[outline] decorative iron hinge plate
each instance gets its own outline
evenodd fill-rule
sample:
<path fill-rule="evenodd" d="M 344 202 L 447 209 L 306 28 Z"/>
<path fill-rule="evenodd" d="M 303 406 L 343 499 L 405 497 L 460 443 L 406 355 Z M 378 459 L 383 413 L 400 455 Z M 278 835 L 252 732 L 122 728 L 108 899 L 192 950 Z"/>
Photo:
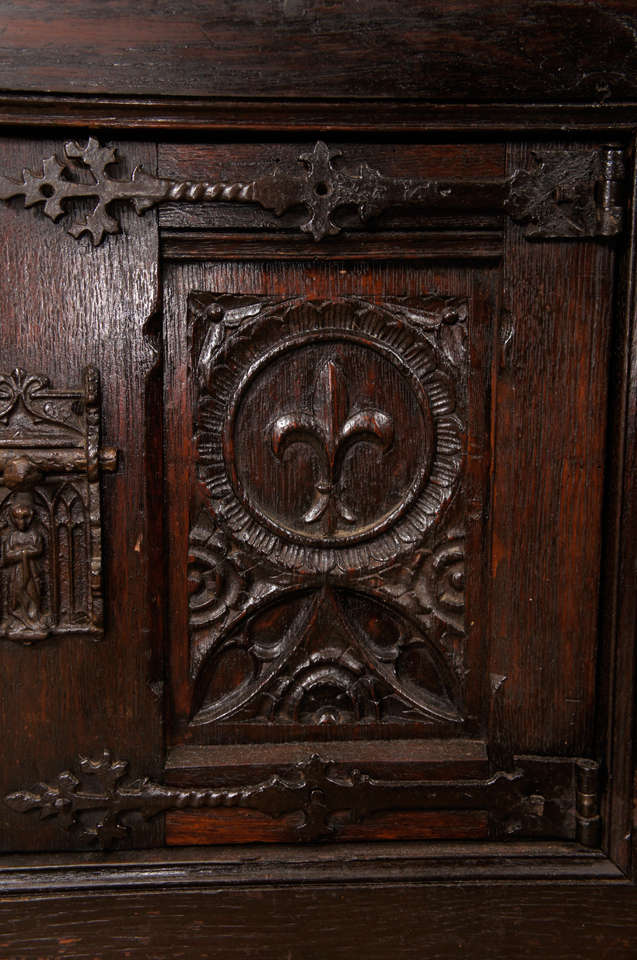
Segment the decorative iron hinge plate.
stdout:
<path fill-rule="evenodd" d="M 302 813 L 296 832 L 299 840 L 337 839 L 343 823 L 359 822 L 381 811 L 478 810 L 488 812 L 491 837 L 501 839 L 531 837 L 571 839 L 592 847 L 599 846 L 598 765 L 592 761 L 516 756 L 512 772 L 500 771 L 485 779 L 448 781 L 381 780 L 314 754 L 254 784 L 212 787 L 173 786 L 127 776 L 128 761 L 112 760 L 109 750 L 96 760 L 80 756 L 76 773 L 65 770 L 51 783 L 40 783 L 30 789 L 21 789 L 5 797 L 5 803 L 19 814 L 38 809 L 41 819 L 56 817 L 64 828 L 78 830 L 81 838 L 108 848 L 129 835 L 131 814 L 146 820 L 170 811 L 207 808 L 238 808 L 254 810 L 275 818 Z"/>
<path fill-rule="evenodd" d="M 108 234 L 119 233 L 121 223 L 111 205 L 117 201 L 131 203 L 138 214 L 165 202 L 197 203 L 212 202 L 256 204 L 278 216 L 300 206 L 307 212 L 299 227 L 318 241 L 342 231 L 334 215 L 344 207 L 356 208 L 361 225 L 393 207 L 415 207 L 432 212 L 475 211 L 508 213 L 514 220 L 526 224 L 529 239 L 614 236 L 622 230 L 621 183 L 624 175 L 622 150 L 608 146 L 595 151 L 566 150 L 537 153 L 535 170 L 516 170 L 511 177 L 491 180 L 403 178 L 388 177 L 363 162 L 354 171 L 341 167 L 340 154 L 319 140 L 311 151 L 299 154 L 296 164 L 279 166 L 255 180 L 230 182 L 210 180 L 198 181 L 159 178 L 137 166 L 128 180 L 114 179 L 106 169 L 119 160 L 115 147 L 104 147 L 92 136 L 84 147 L 75 141 L 66 142 L 61 160 L 56 154 L 44 159 L 41 174 L 24 168 L 21 181 L 0 175 L 0 200 L 23 195 L 26 208 L 42 203 L 45 215 L 56 221 L 75 200 L 89 198 L 98 200 L 92 212 L 70 226 L 68 232 L 76 238 L 87 232 L 95 246 Z M 93 179 L 86 183 L 86 169 Z"/>
<path fill-rule="evenodd" d="M 100 473 L 117 469 L 117 450 L 100 445 L 100 379 L 98 370 L 91 365 L 85 369 L 82 389 L 53 389 L 46 377 L 27 374 L 22 368 L 0 376 L 0 638 L 27 644 L 62 634 L 87 634 L 98 640 L 103 633 L 100 489 Z"/>
<path fill-rule="evenodd" d="M 623 230 L 622 183 L 625 175 L 623 153 L 620 148 L 608 146 L 595 151 L 539 151 L 533 154 L 536 164 L 535 170 L 517 170 L 511 178 L 509 195 L 504 204 L 505 209 L 512 219 L 526 225 L 526 234 L 529 239 L 551 239 L 613 237 Z"/>

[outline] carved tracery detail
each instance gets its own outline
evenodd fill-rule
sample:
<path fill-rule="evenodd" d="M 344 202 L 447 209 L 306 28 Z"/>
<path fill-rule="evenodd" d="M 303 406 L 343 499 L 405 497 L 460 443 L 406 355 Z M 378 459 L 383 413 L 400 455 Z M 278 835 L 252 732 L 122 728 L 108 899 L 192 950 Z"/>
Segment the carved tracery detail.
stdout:
<path fill-rule="evenodd" d="M 273 603 L 265 604 L 253 615 L 240 619 L 234 630 L 228 631 L 211 652 L 198 676 L 194 724 L 226 719 L 308 724 L 375 723 L 391 720 L 407 720 L 459 722 L 460 716 L 455 703 L 454 677 L 438 650 L 417 624 L 387 603 L 358 592 L 339 590 L 326 586 L 310 593 L 295 592 Z M 244 680 L 230 691 L 220 678 L 225 677 L 224 664 L 231 658 L 246 665 Z"/>
<path fill-rule="evenodd" d="M 116 451 L 100 446 L 100 396 L 98 371 L 93 366 L 85 369 L 83 390 L 53 390 L 45 377 L 29 375 L 20 369 L 0 376 L 0 636 L 26 644 L 64 633 L 86 633 L 99 639 L 103 628 L 103 605 L 101 579 L 100 471 L 116 469 Z"/>

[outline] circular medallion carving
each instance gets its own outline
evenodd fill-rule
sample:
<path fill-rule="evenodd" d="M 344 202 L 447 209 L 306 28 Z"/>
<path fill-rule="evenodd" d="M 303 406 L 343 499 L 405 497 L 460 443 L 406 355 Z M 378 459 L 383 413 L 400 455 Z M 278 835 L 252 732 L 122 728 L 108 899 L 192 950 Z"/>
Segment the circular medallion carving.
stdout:
<path fill-rule="evenodd" d="M 297 541 L 324 544 L 355 543 L 365 537 L 376 536 L 400 516 L 419 492 L 432 464 L 433 430 L 427 395 L 407 367 L 377 344 L 369 345 L 344 337 L 318 335 L 280 346 L 264 356 L 240 386 L 226 423 L 224 454 L 235 491 L 257 518 L 273 530 Z"/>
<path fill-rule="evenodd" d="M 389 561 L 420 539 L 452 494 L 461 463 L 461 426 L 455 413 L 454 381 L 433 347 L 411 323 L 376 304 L 345 300 L 322 303 L 299 300 L 259 314 L 225 341 L 200 379 L 199 436 L 200 473 L 210 492 L 215 511 L 237 537 L 288 567 L 309 573 L 374 566 Z"/>

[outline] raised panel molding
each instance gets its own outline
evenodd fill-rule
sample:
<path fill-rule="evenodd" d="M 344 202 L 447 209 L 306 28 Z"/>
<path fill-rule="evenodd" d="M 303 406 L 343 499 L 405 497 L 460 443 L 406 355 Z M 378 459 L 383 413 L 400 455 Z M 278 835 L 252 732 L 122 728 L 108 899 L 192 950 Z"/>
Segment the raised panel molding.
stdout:
<path fill-rule="evenodd" d="M 100 382 L 98 369 L 91 366 L 85 369 L 83 390 L 54 390 L 45 377 L 28 374 L 21 368 L 0 376 L 0 637 L 28 645 L 51 636 L 82 633 L 98 639 L 103 635 L 103 606 L 101 568 L 100 472 L 116 470 L 117 454 L 113 448 L 100 447 Z"/>

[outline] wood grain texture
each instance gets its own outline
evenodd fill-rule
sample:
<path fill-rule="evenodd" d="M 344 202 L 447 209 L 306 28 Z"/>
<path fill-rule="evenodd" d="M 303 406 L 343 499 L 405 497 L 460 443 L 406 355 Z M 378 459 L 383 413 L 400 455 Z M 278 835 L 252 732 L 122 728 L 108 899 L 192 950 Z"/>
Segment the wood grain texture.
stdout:
<path fill-rule="evenodd" d="M 140 763 L 149 773 L 157 769 L 160 743 L 159 704 L 148 683 L 153 680 L 152 639 L 156 637 L 157 581 L 149 575 L 150 551 L 145 468 L 144 430 L 147 378 L 157 360 L 150 340 L 144 336 L 144 325 L 155 308 L 157 235 L 152 216 L 146 221 L 124 211 L 125 237 L 115 237 L 96 250 L 85 240 L 79 243 L 38 212 L 20 209 L 16 203 L 1 205 L 2 236 L 0 240 L 2 341 L 0 355 L 4 369 L 19 365 L 50 377 L 53 382 L 80 383 L 82 368 L 91 362 L 101 370 L 103 391 L 102 422 L 105 437 L 122 451 L 119 472 L 103 481 L 103 553 L 107 622 L 102 642 L 67 637 L 23 649 L 3 640 L 0 688 L 0 718 L 4 747 L 0 774 L 2 795 L 44 778 L 54 760 L 55 769 L 67 768 L 77 753 L 101 750 L 106 743 L 125 748 L 134 766 Z M 2 848 L 35 849 L 66 848 L 77 840 L 66 832 L 15 814 L 0 804 L 0 827 Z M 35 166 L 43 151 L 59 150 L 59 143 L 3 139 L 1 166 Z M 131 162 L 142 161 L 153 169 L 156 154 L 153 145 L 131 145 L 124 151 Z M 146 833 L 142 843 L 159 839 L 152 826 Z"/>
<path fill-rule="evenodd" d="M 506 677 L 511 700 L 501 697 L 494 723 L 495 735 L 517 752 L 590 753 L 593 749 L 595 619 L 600 551 L 600 496 L 605 422 L 604 418 L 611 250 L 592 244 L 534 246 L 512 232 L 505 277 L 517 311 L 527 311 L 527 293 L 536 305 L 535 290 L 543 290 L 542 315 L 533 325 L 526 312 L 517 326 L 502 324 L 495 423 L 496 555 L 500 560 L 502 530 L 516 561 L 500 567 L 511 580 L 506 591 L 496 590 L 495 616 L 516 617 L 514 632 L 498 634 L 491 652 L 493 674 Z M 189 359 L 185 331 L 185 307 L 190 290 L 202 290 L 285 295 L 301 290 L 308 296 L 417 294 L 434 289 L 443 295 L 468 296 L 472 304 L 469 457 L 468 471 L 472 521 L 468 599 L 471 628 L 466 661 L 474 679 L 467 686 L 469 729 L 480 734 L 485 721 L 485 629 L 488 622 L 488 514 L 484 484 L 491 457 L 489 432 L 492 341 L 497 334 L 498 271 L 492 266 L 429 266 L 392 263 L 228 263 L 171 265 L 166 268 L 166 379 L 163 387 L 167 444 L 167 511 L 171 524 L 171 614 L 174 623 L 172 664 L 177 722 L 172 733 L 176 742 L 194 735 L 185 728 L 190 714 L 185 645 L 181 642 L 185 601 L 178 557 L 186 564 L 188 522 L 182 484 L 193 464 L 187 391 Z M 127 475 L 128 488 L 142 490 L 142 497 L 161 497 L 162 436 L 158 418 L 161 384 L 149 342 L 122 317 L 116 332 L 122 353 L 117 370 L 127 369 L 126 338 L 139 337 L 136 367 L 140 390 L 125 402 L 136 404 L 126 438 L 137 452 L 136 480 Z M 526 564 L 533 587 L 538 586 L 537 562 L 545 564 L 539 577 L 541 644 L 528 642 L 538 624 L 517 616 L 516 604 L 525 609 L 517 577 L 521 565 Z M 153 576 L 151 591 L 161 592 L 162 551 L 156 521 L 144 531 Z M 58 228 L 12 205 L 4 209 L 10 221 L 29 222 L 33 247 Z M 198 733 L 193 742 L 250 740 L 258 731 L 242 729 Z M 140 625 L 157 624 L 145 656 L 156 656 L 159 634 L 158 605 L 139 612 Z M 544 469 L 545 446 L 548 452 L 573 470 L 574 481 Z M 162 677 L 156 660 L 130 680 L 139 693 L 145 681 Z M 112 744 L 110 730 L 99 744 L 84 738 L 71 740 L 73 754 Z M 144 589 L 119 566 L 114 581 L 128 584 L 137 599 Z M 555 540 L 553 516 L 562 515 L 560 553 L 543 553 Z M 561 417 L 553 417 L 554 383 L 573 384 L 560 395 Z M 145 542 L 136 537 L 128 561 L 134 570 Z M 573 548 L 576 566 L 565 581 L 556 580 L 555 570 L 572 563 Z M 526 469 L 519 473 L 523 448 L 511 438 L 528 437 Z M 558 627 L 568 641 L 557 658 L 553 638 Z M 69 324 L 65 329 L 79 355 L 82 342 Z M 73 758 L 63 753 L 51 769 L 70 767 Z M 97 256 L 88 247 L 80 246 L 74 256 Z M 77 271 L 77 260 L 68 255 L 67 272 Z M 47 844 L 70 842 L 54 832 Z M 489 161 L 499 165 L 502 154 L 498 146 Z M 106 273 L 101 281 L 106 292 L 114 278 Z M 24 776 L 7 790 L 30 785 Z M 58 232 L 60 253 L 70 241 Z M 532 507 L 520 510 L 522 490 Z M 536 496 L 539 475 L 544 486 L 543 499 Z M 552 320 L 540 338 L 536 325 Z M 575 450 L 565 457 L 564 444 L 573 441 Z M 515 666 L 505 673 L 500 655 Z M 73 284 L 62 274 L 65 296 Z M 138 758 L 127 748 L 134 773 Z M 149 433 L 140 447 L 141 423 Z M 6 275 L 14 275 L 17 266 L 10 260 Z M 442 153 L 430 153 L 441 169 Z M 145 752 L 143 733 L 136 748 Z M 152 775 L 146 756 L 142 768 Z M 468 156 L 454 148 L 463 163 Z M 547 610 L 556 621 L 547 625 Z M 34 780 L 47 776 L 40 768 Z M 87 343 L 91 326 L 82 333 Z M 147 317 L 154 307 L 148 299 Z"/>
<path fill-rule="evenodd" d="M 601 747 L 608 750 L 608 766 L 614 787 L 604 811 L 607 850 L 624 871 L 634 874 L 635 852 L 637 848 L 637 772 L 635 755 L 636 723 L 634 685 L 637 642 L 637 590 L 635 572 L 637 568 L 637 209 L 637 177 L 633 168 L 632 183 L 629 189 L 628 237 L 620 261 L 620 282 L 613 335 L 610 375 L 608 482 L 606 492 L 604 581 L 600 636 L 601 642 L 599 676 L 609 678 L 601 692 L 597 731 Z M 634 160 L 635 139 L 631 151 Z"/>
<path fill-rule="evenodd" d="M 440 724 L 455 733 L 462 722 L 460 679 L 453 665 L 464 658 L 464 513 L 463 452 L 466 385 L 466 301 L 426 294 L 420 298 L 251 298 L 197 292 L 190 295 L 189 329 L 197 381 L 195 409 L 198 483 L 191 495 L 189 633 L 193 687 L 192 725 L 232 722 L 305 727 L 331 723 L 334 738 L 353 725 L 377 732 L 381 723 Z M 220 346 L 211 355 L 212 337 Z M 240 384 L 252 368 L 255 376 Z"/>
<path fill-rule="evenodd" d="M 5 90 L 23 91 L 235 97 L 408 98 L 449 102 L 519 101 L 588 102 L 636 98 L 635 6 L 628 0 L 568 3 L 512 0 L 486 8 L 476 0 L 459 0 L 451 5 L 433 0 L 419 0 L 406 9 L 392 0 L 372 0 L 354 7 L 344 2 L 297 0 L 217 0 L 213 6 L 200 0 L 153 3 L 141 0 L 133 7 L 125 0 L 115 0 L 107 4 L 29 0 L 16 9 L 10 2 L 0 7 L 1 55 L 0 87 Z"/>
<path fill-rule="evenodd" d="M 307 261 L 328 260 L 351 261 L 367 261 L 374 258 L 389 259 L 438 261 L 451 258 L 461 258 L 469 260 L 498 260 L 504 250 L 502 232 L 488 229 L 465 230 L 389 231 L 380 234 L 360 233 L 343 233 L 322 247 L 300 233 L 266 232 L 259 233 L 194 230 L 164 228 L 161 232 L 160 246 L 163 259 L 188 261 L 277 259 Z"/>
<path fill-rule="evenodd" d="M 56 823 L 0 807 L 0 848 L 13 851 L 0 862 L 0 960 L 207 960 L 421 959 L 530 960 L 634 960 L 637 940 L 637 887 L 624 880 L 637 848 L 635 741 L 637 386 L 636 202 L 635 183 L 626 206 L 632 237 L 612 243 L 528 243 L 517 226 L 468 208 L 444 222 L 394 212 L 362 232 L 345 211 L 344 232 L 330 245 L 292 237 L 293 211 L 278 223 L 265 212 L 255 225 L 242 211 L 174 206 L 163 213 L 164 317 L 159 313 L 157 221 L 121 210 L 124 235 L 95 250 L 66 236 L 63 228 L 15 201 L 0 208 L 0 372 L 18 365 L 76 385 L 83 366 L 95 362 L 104 377 L 104 436 L 124 452 L 119 474 L 104 479 L 103 516 L 107 632 L 101 644 L 70 637 L 26 649 L 0 639 L 0 797 L 72 767 L 75 756 L 110 747 L 130 759 L 130 777 L 146 774 L 164 783 L 254 782 L 254 769 L 305 756 L 307 741 L 262 743 L 263 732 L 188 739 L 189 695 L 186 591 L 189 519 L 184 503 L 194 460 L 188 391 L 190 354 L 185 334 L 187 296 L 193 289 L 276 296 L 420 296 L 432 290 L 470 302 L 467 588 L 467 715 L 472 744 L 415 740 L 328 742 L 330 752 L 346 751 L 348 763 L 402 776 L 477 773 L 521 750 L 594 756 L 603 764 L 605 848 L 616 863 L 577 844 L 413 840 L 458 829 L 458 815 L 379 818 L 346 844 L 282 844 L 291 820 L 171 813 L 168 841 L 193 845 L 166 847 L 160 822 L 136 826 L 135 843 L 152 849 L 106 855 L 74 850 L 78 839 Z M 637 124 L 637 15 L 634 0 L 422 0 L 402 5 L 396 0 L 106 0 L 0 0 L 0 121 L 8 135 L 0 144 L 0 174 L 34 167 L 61 144 L 23 139 L 28 127 L 67 139 L 72 131 L 128 130 L 139 139 L 124 144 L 123 175 L 139 160 L 155 172 L 158 147 L 142 141 L 146 130 L 161 131 L 160 163 L 185 175 L 217 165 L 231 174 L 295 154 L 320 136 L 393 173 L 502 176 L 552 137 L 633 143 Z M 581 777 L 575 811 L 584 821 L 598 789 Z M 543 803 L 559 775 L 533 794 L 531 807 Z M 163 664 L 165 619 L 170 625 L 170 657 Z"/>
<path fill-rule="evenodd" d="M 637 105 L 629 103 L 538 104 L 486 103 L 430 103 L 419 101 L 367 100 L 363 111 L 360 102 L 319 100 L 311 98 L 288 100 L 223 99 L 175 97 L 138 97 L 74 94 L 0 93 L 0 124 L 7 126 L 19 125 L 23 128 L 60 127 L 70 131 L 78 128 L 99 130 L 197 131 L 246 132 L 310 132 L 323 135 L 327 132 L 392 133 L 398 136 L 456 132 L 473 135 L 482 132 L 529 132 L 534 131 L 589 132 L 607 136 L 610 130 L 616 135 L 637 127 Z"/>
<path fill-rule="evenodd" d="M 165 843 L 169 846 L 203 845 L 213 843 L 285 843 L 296 842 L 298 817 L 286 817 L 275 820 L 251 811 L 220 811 L 198 813 L 171 813 L 166 815 L 165 830 Z M 486 812 L 475 811 L 465 812 L 411 812 L 396 811 L 385 814 L 376 814 L 359 824 L 347 824 L 339 828 L 339 841 L 436 840 L 482 840 L 488 836 L 488 820 Z"/>
<path fill-rule="evenodd" d="M 380 779 L 418 779 L 427 780 L 474 779 L 487 778 L 489 771 L 486 743 L 476 740 L 438 739 L 429 738 L 424 740 L 333 741 L 329 747 L 330 758 L 335 762 L 351 767 L 363 765 Z M 319 742 L 306 742 L 292 743 L 260 743 L 256 752 L 246 751 L 244 745 L 177 746 L 168 752 L 165 767 L 165 782 L 172 784 L 191 785 L 213 783 L 224 785 L 241 784 L 271 774 L 283 765 L 304 760 L 309 755 L 320 753 L 324 746 Z"/>
<path fill-rule="evenodd" d="M 629 885 L 515 885 L 505 884 L 420 884 L 326 886 L 199 890 L 59 897 L 35 897 L 28 901 L 13 899 L 0 901 L 0 959 L 5 960 L 122 960 L 216 960 L 220 957 L 239 960 L 255 955 L 264 960 L 322 960 L 326 957 L 347 960 L 363 950 L 368 960 L 420 960 L 424 956 L 436 960 L 470 956 L 479 960 L 511 960 L 512 950 L 518 960 L 534 960 L 539 955 L 549 960 L 633 960 L 637 925 L 637 890 Z"/>
<path fill-rule="evenodd" d="M 517 748 L 539 753 L 570 751 L 586 756 L 594 749 L 593 732 L 597 627 L 600 581 L 603 475 L 606 446 L 606 400 L 613 265 L 612 249 L 601 244 L 531 243 L 521 237 L 519 227 L 507 225 L 501 338 L 502 346 L 495 395 L 494 490 L 492 572 L 492 634 L 489 671 L 494 684 L 494 740 L 510 738 Z M 511 147 L 510 168 L 524 164 L 529 148 L 525 145 Z"/>

